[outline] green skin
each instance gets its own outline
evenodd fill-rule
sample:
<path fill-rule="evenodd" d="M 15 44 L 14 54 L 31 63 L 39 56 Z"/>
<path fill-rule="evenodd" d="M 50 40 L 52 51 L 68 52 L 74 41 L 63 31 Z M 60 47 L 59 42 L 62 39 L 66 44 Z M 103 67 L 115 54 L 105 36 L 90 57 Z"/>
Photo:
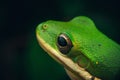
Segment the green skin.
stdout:
<path fill-rule="evenodd" d="M 73 78 L 71 79 L 76 79 L 72 77 L 74 76 L 72 75 L 77 76 L 79 75 L 74 70 L 74 68 L 71 69 L 68 67 L 72 65 L 70 64 L 69 63 L 71 62 L 77 64 L 84 69 L 93 76 L 97 77 L 103 80 L 118 80 L 116 79 L 120 74 L 120 45 L 119 45 L 110 39 L 98 30 L 92 20 L 86 17 L 82 16 L 80 16 L 76 17 L 68 22 L 63 22 L 50 20 L 42 23 L 37 27 L 36 32 L 37 38 L 39 43 L 44 50 L 57 61 L 62 65 L 69 71 L 73 74 L 69 76 Z M 62 33 L 63 33 L 67 35 L 72 42 L 73 46 L 70 51 L 66 54 L 61 53 L 58 48 L 57 45 L 57 40 L 58 36 Z M 69 64 L 67 65 L 66 66 L 63 59 L 62 61 L 62 58 L 66 58 L 71 60 L 70 62 L 68 61 L 65 62 Z M 54 55 L 56 55 L 59 57 L 63 57 L 60 59 L 56 58 Z M 52 49 L 55 53 L 51 54 L 53 52 L 48 50 Z M 40 41 L 41 38 L 44 42 L 44 43 Z M 80 80 L 80 76 L 79 78 L 75 78 L 79 80 Z M 45 43 L 47 46 L 44 46 Z M 47 47 L 48 45 L 50 47 Z M 84 79 L 83 76 L 82 79 Z"/>

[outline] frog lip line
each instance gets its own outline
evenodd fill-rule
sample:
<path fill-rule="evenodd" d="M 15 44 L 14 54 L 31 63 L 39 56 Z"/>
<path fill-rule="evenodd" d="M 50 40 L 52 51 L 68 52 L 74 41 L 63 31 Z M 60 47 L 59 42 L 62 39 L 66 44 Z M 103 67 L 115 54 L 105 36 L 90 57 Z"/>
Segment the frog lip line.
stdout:
<path fill-rule="evenodd" d="M 77 75 L 79 77 L 81 77 L 85 80 L 93 80 L 93 76 L 89 73 L 83 68 L 82 68 L 75 63 L 70 59 L 65 56 L 61 56 L 60 52 L 58 52 L 55 50 L 50 46 L 40 37 L 38 33 L 36 33 L 36 36 L 39 43 L 42 48 L 47 52 L 48 52 L 48 54 L 60 63 L 67 69 L 71 71 Z M 102 80 L 96 77 L 94 77 L 94 80 Z"/>

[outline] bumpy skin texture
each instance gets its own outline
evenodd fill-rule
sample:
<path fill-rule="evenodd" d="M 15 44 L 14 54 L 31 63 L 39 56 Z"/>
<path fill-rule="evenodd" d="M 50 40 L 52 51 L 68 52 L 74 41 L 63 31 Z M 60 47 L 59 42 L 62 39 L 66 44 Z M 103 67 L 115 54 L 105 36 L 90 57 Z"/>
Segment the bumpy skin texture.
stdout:
<path fill-rule="evenodd" d="M 60 33 L 64 33 L 68 35 L 71 40 L 73 44 L 73 47 L 70 52 L 66 55 L 72 60 L 76 63 L 77 63 L 79 59 L 78 57 L 82 55 L 82 57 L 84 57 L 88 59 L 89 61 L 89 66 L 85 69 L 94 76 L 96 76 L 102 79 L 103 80 L 119 80 L 120 70 L 120 45 L 119 45 L 110 39 L 98 30 L 95 26 L 92 20 L 88 18 L 83 16 L 78 16 L 80 17 L 75 17 L 75 18 L 68 22 L 63 22 L 50 20 L 42 23 L 39 25 L 38 26 L 36 30 L 36 33 L 53 48 L 57 51 L 59 51 L 56 45 L 56 40 L 58 36 Z"/>

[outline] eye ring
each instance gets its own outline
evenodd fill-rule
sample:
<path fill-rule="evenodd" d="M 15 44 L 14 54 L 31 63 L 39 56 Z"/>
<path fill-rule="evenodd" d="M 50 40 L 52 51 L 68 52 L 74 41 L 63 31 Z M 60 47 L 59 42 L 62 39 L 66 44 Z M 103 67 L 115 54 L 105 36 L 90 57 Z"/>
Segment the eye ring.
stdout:
<path fill-rule="evenodd" d="M 58 36 L 57 41 L 57 46 L 60 52 L 64 54 L 70 53 L 69 52 L 73 46 L 72 42 L 68 36 L 66 34 L 62 33 Z"/>

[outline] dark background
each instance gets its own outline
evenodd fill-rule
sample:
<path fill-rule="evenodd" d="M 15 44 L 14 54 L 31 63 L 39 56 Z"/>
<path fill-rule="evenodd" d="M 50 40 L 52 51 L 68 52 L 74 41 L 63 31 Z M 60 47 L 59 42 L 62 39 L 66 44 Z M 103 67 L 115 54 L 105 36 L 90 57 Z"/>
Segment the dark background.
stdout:
<path fill-rule="evenodd" d="M 42 50 L 39 46 L 36 40 L 35 33 L 35 29 L 38 24 L 44 21 L 51 19 L 63 21 L 66 21 L 72 19 L 73 17 L 82 15 L 90 17 L 95 23 L 98 29 L 114 40 L 118 43 L 120 43 L 120 15 L 120 5 L 119 0 L 0 0 L 0 57 L 1 61 L 0 66 L 0 80 L 69 80 L 68 76 L 66 74 L 62 66 L 57 63 Z"/>

